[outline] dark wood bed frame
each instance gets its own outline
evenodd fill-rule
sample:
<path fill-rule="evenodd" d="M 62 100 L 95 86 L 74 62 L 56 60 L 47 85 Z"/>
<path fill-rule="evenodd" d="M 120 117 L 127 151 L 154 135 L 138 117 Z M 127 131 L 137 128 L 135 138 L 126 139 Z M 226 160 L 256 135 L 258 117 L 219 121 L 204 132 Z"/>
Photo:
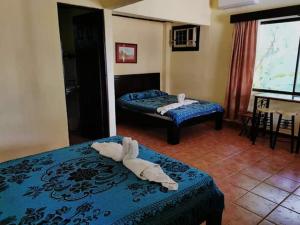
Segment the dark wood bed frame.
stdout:
<path fill-rule="evenodd" d="M 180 140 L 180 131 L 182 127 L 195 125 L 201 122 L 209 120 L 215 120 L 215 130 L 222 130 L 223 118 L 223 113 L 218 112 L 205 116 L 196 117 L 185 121 L 178 127 L 174 122 L 142 113 L 124 109 L 119 107 L 116 102 L 116 107 L 117 123 L 124 120 L 149 126 L 162 127 L 167 128 L 167 140 L 169 144 L 179 144 Z M 155 89 L 160 90 L 160 73 L 149 73 L 147 74 L 123 75 L 115 75 L 115 93 L 116 99 L 127 93 L 144 91 L 146 90 Z"/>

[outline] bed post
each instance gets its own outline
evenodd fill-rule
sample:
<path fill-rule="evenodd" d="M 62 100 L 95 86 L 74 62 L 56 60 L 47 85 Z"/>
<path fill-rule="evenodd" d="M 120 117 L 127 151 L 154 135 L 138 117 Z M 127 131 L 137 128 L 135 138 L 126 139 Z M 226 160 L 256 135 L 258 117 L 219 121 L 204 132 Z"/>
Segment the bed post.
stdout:
<path fill-rule="evenodd" d="M 222 212 L 220 212 L 216 213 L 210 214 L 206 221 L 206 225 L 222 225 Z"/>
<path fill-rule="evenodd" d="M 177 126 L 173 124 L 169 126 L 168 125 L 167 132 L 167 139 L 168 143 L 174 145 L 179 144 L 180 140 L 180 127 Z"/>
<path fill-rule="evenodd" d="M 223 126 L 223 117 L 224 113 L 222 112 L 216 112 L 215 117 L 215 129 L 217 130 L 221 130 Z"/>

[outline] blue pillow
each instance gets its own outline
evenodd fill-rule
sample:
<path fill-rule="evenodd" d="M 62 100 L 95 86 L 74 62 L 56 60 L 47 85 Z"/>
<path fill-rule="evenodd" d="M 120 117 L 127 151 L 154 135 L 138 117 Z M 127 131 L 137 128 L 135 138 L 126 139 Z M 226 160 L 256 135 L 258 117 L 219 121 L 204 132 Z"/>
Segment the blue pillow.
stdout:
<path fill-rule="evenodd" d="M 165 92 L 163 92 L 159 90 L 146 90 L 148 91 L 139 92 L 129 93 L 124 95 L 120 97 L 120 100 L 129 101 L 143 99 L 151 98 L 156 97 L 164 96 L 169 95 Z"/>

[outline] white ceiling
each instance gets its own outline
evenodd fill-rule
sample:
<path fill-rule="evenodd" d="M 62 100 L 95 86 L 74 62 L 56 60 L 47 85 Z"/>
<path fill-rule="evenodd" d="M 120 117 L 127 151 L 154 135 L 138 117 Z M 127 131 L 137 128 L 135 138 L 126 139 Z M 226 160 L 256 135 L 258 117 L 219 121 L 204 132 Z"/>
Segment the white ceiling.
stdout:
<path fill-rule="evenodd" d="M 143 0 L 99 0 L 102 6 L 105 8 L 113 9 L 128 5 L 141 1 Z"/>

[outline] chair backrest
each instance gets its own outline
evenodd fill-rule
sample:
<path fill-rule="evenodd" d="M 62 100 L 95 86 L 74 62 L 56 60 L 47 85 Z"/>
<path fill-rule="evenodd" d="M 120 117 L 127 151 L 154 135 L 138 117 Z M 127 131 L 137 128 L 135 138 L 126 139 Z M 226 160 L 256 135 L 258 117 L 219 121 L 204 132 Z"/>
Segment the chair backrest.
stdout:
<path fill-rule="evenodd" d="M 258 99 L 257 106 L 258 110 L 260 108 L 268 108 L 268 99 L 264 98 L 259 98 L 261 99 Z"/>

